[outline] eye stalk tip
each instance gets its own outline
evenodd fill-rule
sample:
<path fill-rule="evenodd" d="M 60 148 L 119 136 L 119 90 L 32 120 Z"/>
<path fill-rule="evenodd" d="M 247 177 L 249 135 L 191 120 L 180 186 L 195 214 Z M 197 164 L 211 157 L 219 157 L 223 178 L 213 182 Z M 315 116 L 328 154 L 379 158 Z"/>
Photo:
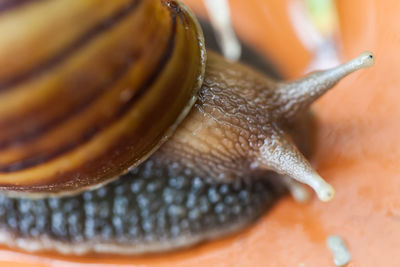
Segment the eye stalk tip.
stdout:
<path fill-rule="evenodd" d="M 316 192 L 319 199 L 324 202 L 330 201 L 334 197 L 335 193 L 335 192 L 334 188 L 330 185 L 326 183 L 318 189 L 317 192 Z"/>
<path fill-rule="evenodd" d="M 375 62 L 375 58 L 371 51 L 365 51 L 357 58 L 359 62 L 361 68 L 365 68 L 373 66 Z"/>

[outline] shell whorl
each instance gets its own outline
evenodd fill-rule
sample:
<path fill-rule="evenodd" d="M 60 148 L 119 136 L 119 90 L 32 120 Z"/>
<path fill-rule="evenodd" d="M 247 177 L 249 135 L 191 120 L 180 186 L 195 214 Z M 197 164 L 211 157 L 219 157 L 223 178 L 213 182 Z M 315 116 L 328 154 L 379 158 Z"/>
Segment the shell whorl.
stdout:
<path fill-rule="evenodd" d="M 114 178 L 145 160 L 172 132 L 187 113 L 196 100 L 196 94 L 202 82 L 205 65 L 205 52 L 201 30 L 188 10 L 174 1 L 145 0 L 99 1 L 88 0 L 80 1 L 57 0 L 53 1 L 30 1 L 4 2 L 0 9 L 0 131 L 0 189 L 5 191 L 48 194 L 82 190 Z"/>

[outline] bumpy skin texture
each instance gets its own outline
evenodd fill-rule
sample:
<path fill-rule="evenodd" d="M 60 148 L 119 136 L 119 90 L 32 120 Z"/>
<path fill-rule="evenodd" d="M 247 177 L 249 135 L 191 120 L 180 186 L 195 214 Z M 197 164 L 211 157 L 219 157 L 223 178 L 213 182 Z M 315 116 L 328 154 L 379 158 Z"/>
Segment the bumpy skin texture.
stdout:
<path fill-rule="evenodd" d="M 39 200 L 0 198 L 0 242 L 28 250 L 56 250 L 60 252 L 77 254 L 89 252 L 138 253 L 161 251 L 190 245 L 200 241 L 220 236 L 241 228 L 253 221 L 265 211 L 282 191 L 282 182 L 290 177 L 310 185 L 322 200 L 328 200 L 332 195 L 331 187 L 320 178 L 296 147 L 295 143 L 301 144 L 301 148 L 307 151 L 307 108 L 317 98 L 329 89 L 340 79 L 354 70 L 371 64 L 371 55 L 367 54 L 334 69 L 313 74 L 301 80 L 289 83 L 277 83 L 243 65 L 230 63 L 209 51 L 205 79 L 196 105 L 168 142 L 136 169 L 118 180 L 95 191 L 90 191 L 71 197 L 43 199 Z M 276 176 L 272 171 L 282 174 Z"/>
<path fill-rule="evenodd" d="M 290 128 L 293 135 L 299 134 L 305 137 L 303 133 L 308 127 L 304 128 L 306 116 L 299 117 L 294 123 L 290 123 L 284 117 L 284 113 L 280 113 L 280 107 L 285 103 L 280 97 L 278 84 L 272 80 L 243 65 L 229 63 L 217 55 L 209 52 L 205 79 L 198 101 L 188 117 L 180 127 L 171 140 L 161 148 L 162 152 L 186 165 L 196 169 L 199 174 L 211 176 L 218 181 L 232 181 L 239 177 L 247 176 L 253 169 L 257 169 L 261 159 L 260 152 L 266 140 L 275 140 L 279 143 L 284 142 L 283 137 L 287 135 L 284 131 Z"/>
<path fill-rule="evenodd" d="M 312 102 L 334 85 L 339 79 L 335 76 L 331 77 L 328 71 L 314 74 L 308 78 L 290 83 L 281 83 L 266 77 L 242 64 L 233 64 L 209 51 L 205 79 L 197 102 L 188 117 L 182 124 L 171 139 L 160 149 L 162 153 L 186 166 L 195 169 L 198 174 L 212 177 L 217 181 L 231 182 L 240 177 L 245 177 L 254 172 L 271 170 L 310 185 L 318 194 L 321 199 L 328 200 L 333 196 L 333 190 L 312 168 L 295 144 L 302 144 L 298 147 L 308 154 L 310 150 L 308 140 L 309 123 L 307 111 Z"/>

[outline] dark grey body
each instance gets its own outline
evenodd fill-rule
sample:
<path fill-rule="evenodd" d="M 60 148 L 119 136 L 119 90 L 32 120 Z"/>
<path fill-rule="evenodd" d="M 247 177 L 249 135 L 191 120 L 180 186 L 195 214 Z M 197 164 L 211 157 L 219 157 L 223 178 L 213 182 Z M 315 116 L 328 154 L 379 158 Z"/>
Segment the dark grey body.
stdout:
<path fill-rule="evenodd" d="M 173 163 L 164 168 L 150 159 L 133 171 L 110 184 L 93 191 L 88 191 L 76 196 L 33 200 L 29 199 L 13 199 L 0 196 L 0 237 L 15 241 L 13 245 L 29 250 L 56 250 L 63 253 L 81 254 L 89 252 L 136 253 L 168 250 L 192 244 L 205 239 L 214 238 L 231 232 L 253 221 L 267 210 L 275 201 L 282 190 L 267 179 L 246 179 L 229 184 L 212 184 L 202 177 L 195 177 L 190 170 Z"/>

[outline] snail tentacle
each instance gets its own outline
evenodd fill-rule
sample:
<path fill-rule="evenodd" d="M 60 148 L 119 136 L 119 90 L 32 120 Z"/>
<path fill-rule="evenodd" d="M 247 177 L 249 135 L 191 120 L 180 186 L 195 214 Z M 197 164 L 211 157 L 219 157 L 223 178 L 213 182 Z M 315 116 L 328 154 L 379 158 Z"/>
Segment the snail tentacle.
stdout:
<path fill-rule="evenodd" d="M 302 183 L 309 185 L 317 194 L 320 200 L 324 201 L 328 201 L 334 197 L 334 190 L 332 186 L 325 182 L 316 172 L 302 154 L 291 141 L 287 137 L 278 135 L 273 135 L 268 138 L 266 138 L 264 143 L 260 150 L 260 157 L 256 158 L 259 168 L 263 168 L 276 171 L 276 172 L 290 177 Z"/>
<path fill-rule="evenodd" d="M 311 104 L 335 85 L 344 77 L 358 70 L 372 66 L 374 63 L 374 58 L 371 52 L 364 52 L 358 57 L 331 69 L 314 72 L 301 79 L 293 81 L 281 83 L 278 84 L 277 94 L 279 95 L 279 99 L 277 103 L 280 117 L 281 115 L 288 119 L 292 119 L 304 112 L 309 108 Z"/>
<path fill-rule="evenodd" d="M 282 176 L 283 181 L 287 188 L 290 194 L 295 201 L 299 203 L 304 203 L 308 202 L 311 198 L 311 194 L 307 187 L 304 184 L 297 181 L 288 176 Z"/>

